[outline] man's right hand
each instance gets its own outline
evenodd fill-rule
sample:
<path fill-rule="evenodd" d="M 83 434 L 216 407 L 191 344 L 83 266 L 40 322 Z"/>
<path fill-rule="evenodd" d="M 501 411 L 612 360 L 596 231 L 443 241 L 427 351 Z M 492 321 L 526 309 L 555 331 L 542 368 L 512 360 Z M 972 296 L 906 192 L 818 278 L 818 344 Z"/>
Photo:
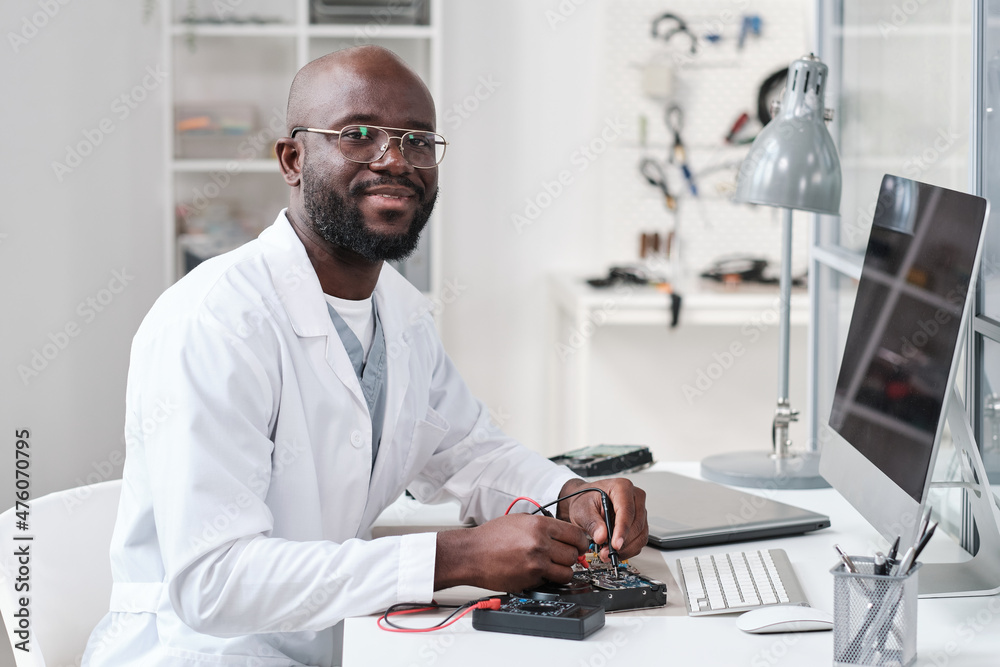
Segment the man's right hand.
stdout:
<path fill-rule="evenodd" d="M 589 547 L 590 541 L 582 529 L 568 522 L 537 515 L 515 514 L 497 518 L 474 528 L 438 532 L 435 568 L 435 590 L 458 585 L 472 585 L 496 591 L 515 592 L 547 582 L 566 583 L 572 579 L 572 566 Z"/>

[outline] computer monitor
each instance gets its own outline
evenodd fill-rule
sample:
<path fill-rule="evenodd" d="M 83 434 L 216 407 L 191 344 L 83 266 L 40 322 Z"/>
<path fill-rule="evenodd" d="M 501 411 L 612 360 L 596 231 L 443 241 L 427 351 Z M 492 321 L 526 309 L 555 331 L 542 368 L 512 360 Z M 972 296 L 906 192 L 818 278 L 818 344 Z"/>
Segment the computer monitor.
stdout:
<path fill-rule="evenodd" d="M 829 419 L 823 437 L 820 472 L 889 542 L 900 536 L 903 549 L 915 540 L 918 522 L 927 499 L 934 464 L 948 411 L 965 426 L 963 411 L 955 412 L 957 393 L 953 390 L 977 275 L 988 204 L 983 198 L 887 174 L 881 185 Z M 985 594 L 1000 584 L 1000 559 L 983 557 L 976 568 L 997 571 L 965 575 L 954 569 L 926 569 L 921 572 L 921 594 Z M 967 427 L 955 442 L 973 440 Z M 996 524 L 997 513 L 992 510 L 986 518 Z"/>

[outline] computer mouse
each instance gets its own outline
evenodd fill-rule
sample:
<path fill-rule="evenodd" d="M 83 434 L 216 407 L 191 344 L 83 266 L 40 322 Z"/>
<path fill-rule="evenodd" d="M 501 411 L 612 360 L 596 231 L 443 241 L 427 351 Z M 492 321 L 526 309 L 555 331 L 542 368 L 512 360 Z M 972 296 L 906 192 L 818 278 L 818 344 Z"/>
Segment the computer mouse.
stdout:
<path fill-rule="evenodd" d="M 776 633 L 832 630 L 833 626 L 833 617 L 830 613 L 807 606 L 795 605 L 777 605 L 762 607 L 742 614 L 737 620 L 737 628 L 749 633 Z"/>

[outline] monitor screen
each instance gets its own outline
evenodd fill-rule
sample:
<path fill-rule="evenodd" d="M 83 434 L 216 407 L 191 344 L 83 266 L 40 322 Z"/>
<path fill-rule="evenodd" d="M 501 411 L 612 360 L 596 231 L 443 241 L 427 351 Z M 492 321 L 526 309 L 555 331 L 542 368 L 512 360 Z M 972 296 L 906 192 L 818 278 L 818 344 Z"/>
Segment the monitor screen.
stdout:
<path fill-rule="evenodd" d="M 963 311 L 972 279 L 987 205 L 984 199 L 887 174 L 882 182 L 831 411 L 830 426 L 915 501 L 922 501 L 956 352 Z"/>

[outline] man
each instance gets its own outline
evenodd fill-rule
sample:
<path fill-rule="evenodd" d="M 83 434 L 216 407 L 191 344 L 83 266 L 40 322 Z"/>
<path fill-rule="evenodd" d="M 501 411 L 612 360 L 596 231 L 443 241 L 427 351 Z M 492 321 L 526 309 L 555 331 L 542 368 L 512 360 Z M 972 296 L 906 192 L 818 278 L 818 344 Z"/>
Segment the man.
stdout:
<path fill-rule="evenodd" d="M 523 494 L 548 503 L 586 483 L 504 436 L 490 423 L 488 410 L 471 395 L 440 345 L 426 299 L 385 262 L 411 253 L 434 205 L 443 139 L 435 135 L 435 108 L 427 88 L 395 55 L 378 47 L 360 47 L 328 55 L 304 67 L 292 81 L 287 116 L 289 136 L 276 142 L 280 168 L 291 190 L 289 207 L 257 240 L 199 267 L 160 297 L 135 336 L 128 379 L 126 430 L 129 434 L 121 506 L 112 545 L 114 584 L 110 612 L 90 638 L 85 665 L 332 665 L 338 660 L 334 627 L 345 616 L 371 613 L 397 602 L 429 601 L 434 590 L 464 583 L 504 592 L 571 578 L 571 567 L 590 542 L 607 543 L 598 493 L 585 493 L 559 503 L 555 518 L 519 513 L 501 516 L 512 499 Z M 463 515 L 481 524 L 469 529 L 366 540 L 373 520 L 407 488 L 421 501 L 460 498 Z M 624 479 L 596 483 L 608 492 L 618 516 L 610 542 L 625 557 L 637 553 L 647 541 L 644 494 Z"/>

